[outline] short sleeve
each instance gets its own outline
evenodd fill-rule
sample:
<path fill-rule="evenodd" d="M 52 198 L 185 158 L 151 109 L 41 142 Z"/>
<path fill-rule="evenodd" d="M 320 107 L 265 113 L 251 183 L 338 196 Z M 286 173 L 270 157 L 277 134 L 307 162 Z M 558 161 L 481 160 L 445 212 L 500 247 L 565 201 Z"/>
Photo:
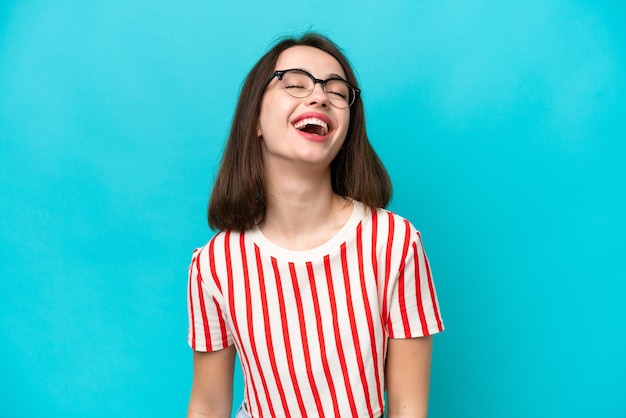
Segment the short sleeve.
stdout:
<path fill-rule="evenodd" d="M 444 329 L 434 284 L 429 263 L 422 244 L 420 233 L 407 223 L 406 242 L 402 247 L 404 256 L 399 267 L 391 290 L 387 329 L 390 338 L 410 338 L 426 336 L 440 332 Z"/>
<path fill-rule="evenodd" d="M 216 351 L 227 347 L 233 344 L 232 336 L 227 322 L 226 309 L 219 279 L 215 266 L 213 240 L 204 247 L 194 251 L 189 267 L 187 299 L 189 324 L 188 333 L 188 343 L 192 349 L 199 351 Z"/>

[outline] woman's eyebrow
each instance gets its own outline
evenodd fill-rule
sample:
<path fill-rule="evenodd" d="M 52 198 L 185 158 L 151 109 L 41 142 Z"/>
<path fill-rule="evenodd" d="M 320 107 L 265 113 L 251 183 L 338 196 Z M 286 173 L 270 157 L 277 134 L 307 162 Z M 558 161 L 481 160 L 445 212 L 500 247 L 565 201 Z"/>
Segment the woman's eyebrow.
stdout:
<path fill-rule="evenodd" d="M 338 74 L 334 73 L 330 73 L 327 78 L 339 78 L 343 80 L 347 80 L 344 77 Z"/>

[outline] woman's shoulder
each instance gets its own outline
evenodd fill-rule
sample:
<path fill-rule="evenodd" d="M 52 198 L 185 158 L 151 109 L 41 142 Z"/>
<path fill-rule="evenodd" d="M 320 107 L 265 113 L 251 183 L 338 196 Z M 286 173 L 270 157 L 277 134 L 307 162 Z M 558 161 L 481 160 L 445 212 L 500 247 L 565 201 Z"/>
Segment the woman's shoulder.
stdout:
<path fill-rule="evenodd" d="M 237 239 L 242 233 L 236 230 L 226 229 L 228 230 L 221 230 L 214 232 L 214 235 L 204 244 L 194 249 L 194 255 L 209 252 L 213 252 L 217 249 L 222 249 L 231 243 L 233 239 Z"/>
<path fill-rule="evenodd" d="M 370 222 L 375 222 L 379 228 L 383 224 L 389 228 L 395 228 L 403 226 L 418 234 L 419 232 L 413 223 L 406 217 L 386 208 L 369 208 L 364 205 L 364 210 L 367 216 L 363 217 Z"/>

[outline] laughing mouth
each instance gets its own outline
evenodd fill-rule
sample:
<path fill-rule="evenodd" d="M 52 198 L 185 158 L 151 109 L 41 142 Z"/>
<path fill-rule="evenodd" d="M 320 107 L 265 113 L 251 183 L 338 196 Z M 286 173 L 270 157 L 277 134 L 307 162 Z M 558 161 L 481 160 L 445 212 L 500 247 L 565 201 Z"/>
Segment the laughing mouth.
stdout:
<path fill-rule="evenodd" d="M 317 118 L 305 118 L 296 122 L 293 126 L 297 129 L 304 132 L 311 133 L 316 135 L 323 136 L 327 134 L 329 130 L 328 128 L 328 124 L 322 120 Z"/>

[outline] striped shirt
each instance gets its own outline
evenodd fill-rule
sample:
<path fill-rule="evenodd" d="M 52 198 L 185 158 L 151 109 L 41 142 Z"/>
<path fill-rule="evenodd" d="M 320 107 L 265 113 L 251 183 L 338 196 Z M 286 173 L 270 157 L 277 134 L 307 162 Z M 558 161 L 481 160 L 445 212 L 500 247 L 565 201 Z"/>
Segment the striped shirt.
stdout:
<path fill-rule="evenodd" d="M 214 351 L 235 344 L 241 361 L 245 384 L 245 400 L 252 417 L 314 416 L 325 417 L 372 417 L 381 415 L 384 410 L 384 366 L 388 338 L 411 338 L 429 335 L 442 331 L 443 327 L 429 264 L 423 249 L 419 233 L 408 221 L 384 209 L 372 211 L 356 200 L 351 218 L 335 236 L 319 247 L 305 251 L 290 251 L 272 244 L 257 228 L 243 232 L 225 231 L 219 233 L 205 246 L 194 251 L 189 270 L 188 304 L 189 324 L 188 342 L 195 351 Z"/>

